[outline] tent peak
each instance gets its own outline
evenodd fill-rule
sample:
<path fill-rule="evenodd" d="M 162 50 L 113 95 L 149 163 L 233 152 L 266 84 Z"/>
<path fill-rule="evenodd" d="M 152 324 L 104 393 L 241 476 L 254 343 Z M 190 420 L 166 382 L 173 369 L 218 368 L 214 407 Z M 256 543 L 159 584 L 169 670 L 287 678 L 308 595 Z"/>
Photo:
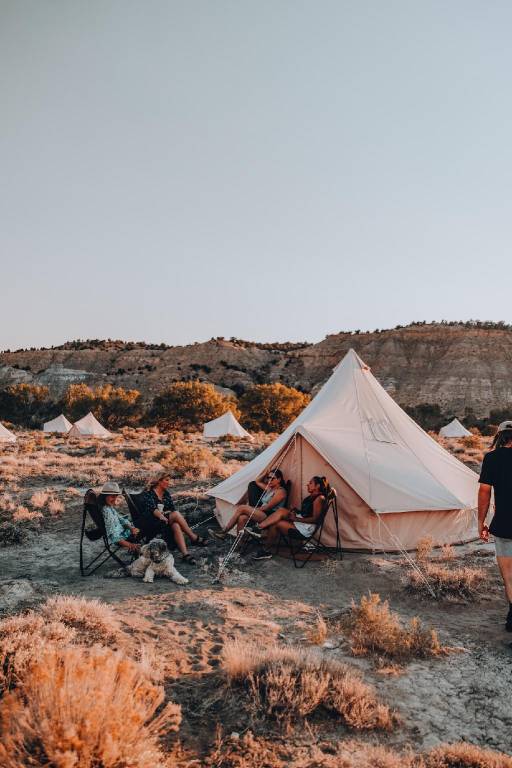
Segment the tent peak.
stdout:
<path fill-rule="evenodd" d="M 351 347 L 343 357 L 333 369 L 333 373 L 339 370 L 337 369 L 343 368 L 350 367 L 354 369 L 359 369 L 365 371 L 371 371 L 370 367 L 362 360 L 354 349 Z"/>

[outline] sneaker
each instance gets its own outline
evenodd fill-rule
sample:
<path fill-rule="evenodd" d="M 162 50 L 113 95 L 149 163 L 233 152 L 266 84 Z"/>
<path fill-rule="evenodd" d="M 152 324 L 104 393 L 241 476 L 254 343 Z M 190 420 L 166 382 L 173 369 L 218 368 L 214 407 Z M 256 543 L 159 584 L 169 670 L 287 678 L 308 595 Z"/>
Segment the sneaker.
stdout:
<path fill-rule="evenodd" d="M 253 556 L 252 560 L 257 560 L 257 561 L 270 559 L 273 557 L 272 553 L 271 553 L 266 550 L 262 548 L 260 548 Z"/>
<path fill-rule="evenodd" d="M 252 537 L 257 539 L 261 539 L 262 537 L 262 531 L 257 528 L 249 525 L 245 527 L 245 532 Z"/>
<path fill-rule="evenodd" d="M 218 530 L 208 529 L 208 534 L 211 536 L 223 541 L 227 538 L 228 534 L 228 533 L 221 530 Z"/>

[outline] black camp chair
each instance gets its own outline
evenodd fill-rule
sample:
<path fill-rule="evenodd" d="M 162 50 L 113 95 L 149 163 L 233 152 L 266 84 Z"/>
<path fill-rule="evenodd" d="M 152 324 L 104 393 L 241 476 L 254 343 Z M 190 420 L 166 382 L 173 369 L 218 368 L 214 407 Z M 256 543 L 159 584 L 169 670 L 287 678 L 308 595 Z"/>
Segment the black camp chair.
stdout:
<path fill-rule="evenodd" d="M 86 492 L 84 499 L 80 544 L 80 569 L 82 577 L 90 576 L 111 558 L 125 570 L 133 558 L 130 554 L 130 559 L 123 559 L 118 555 L 125 550 L 118 545 L 111 546 L 108 541 L 102 512 L 97 503 L 97 494 L 92 488 Z M 86 563 L 86 541 L 93 542 L 97 541 L 103 543 L 103 549 Z"/>
<path fill-rule="evenodd" d="M 299 532 L 292 529 L 286 534 L 280 533 L 275 554 L 279 554 L 280 546 L 285 545 L 290 552 L 296 568 L 303 568 L 313 555 L 324 554 L 331 557 L 339 554 L 341 560 L 343 556 L 340 537 L 337 504 L 337 495 L 335 489 L 331 488 L 326 498 L 321 512 L 318 518 L 313 531 L 310 536 L 304 537 Z M 334 517 L 336 533 L 336 547 L 328 547 L 321 542 L 324 524 L 330 509 Z"/>
<path fill-rule="evenodd" d="M 144 539 L 148 540 L 148 535 L 146 532 L 145 520 L 140 507 L 140 501 L 145 492 L 144 491 L 137 493 L 131 493 L 122 488 L 122 494 L 126 502 L 131 517 L 135 527 L 139 528 Z"/>

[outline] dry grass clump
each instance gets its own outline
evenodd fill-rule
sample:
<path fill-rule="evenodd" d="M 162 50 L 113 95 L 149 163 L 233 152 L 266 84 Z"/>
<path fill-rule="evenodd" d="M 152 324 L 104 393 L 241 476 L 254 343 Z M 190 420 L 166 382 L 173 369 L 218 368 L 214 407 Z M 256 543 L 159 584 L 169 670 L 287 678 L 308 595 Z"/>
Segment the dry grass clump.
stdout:
<path fill-rule="evenodd" d="M 436 560 L 423 562 L 421 572 L 412 570 L 408 573 L 405 583 L 408 590 L 418 595 L 432 599 L 446 599 L 455 598 L 467 601 L 475 600 L 485 577 L 485 573 L 482 569 L 465 566 L 448 566 Z"/>
<path fill-rule="evenodd" d="M 75 630 L 59 621 L 53 621 L 30 610 L 27 614 L 10 617 L 0 621 L 0 694 L 5 690 L 16 687 L 19 683 L 28 667 L 43 650 L 52 644 L 63 645 L 74 643 L 76 636 Z"/>
<path fill-rule="evenodd" d="M 69 647 L 64 649 L 50 648 L 25 672 L 22 689 L 6 694 L 0 704 L 0 764 L 5 768 L 22 768 L 26 766 L 48 765 L 54 768 L 99 768 L 119 768 L 124 765 L 133 768 L 154 768 L 164 763 L 165 759 L 157 740 L 161 733 L 178 729 L 181 718 L 180 707 L 171 703 L 158 713 L 164 699 L 164 691 L 147 680 L 136 663 L 108 649 L 96 647 L 89 649 Z"/>
<path fill-rule="evenodd" d="M 500 753 L 466 744 L 444 745 L 424 754 L 415 754 L 409 751 L 401 753 L 385 747 L 371 745 L 351 740 L 328 743 L 306 743 L 299 744 L 295 741 L 276 741 L 266 738 L 259 738 L 248 732 L 239 739 L 219 738 L 214 750 L 208 757 L 206 765 L 227 768 L 307 768 L 512 768 L 512 758 Z"/>
<path fill-rule="evenodd" d="M 421 758 L 422 762 L 417 763 L 418 768 L 512 768 L 512 757 L 487 749 L 461 742 L 453 745 L 443 745 L 432 750 L 428 754 Z"/>
<path fill-rule="evenodd" d="M 18 522 L 25 522 L 38 520 L 43 517 L 42 513 L 38 511 L 31 511 L 26 506 L 21 505 L 13 512 L 12 517 L 13 521 Z"/>
<path fill-rule="evenodd" d="M 327 624 L 321 615 L 317 613 L 314 624 L 306 629 L 305 634 L 306 639 L 311 643 L 315 645 L 322 645 L 326 640 L 328 633 L 328 628 Z"/>
<path fill-rule="evenodd" d="M 32 496 L 30 500 L 31 506 L 35 509 L 43 509 L 46 505 L 48 501 L 49 497 L 49 493 L 46 491 L 36 491 Z"/>
<path fill-rule="evenodd" d="M 397 661 L 404 662 L 419 658 L 428 658 L 447 653 L 447 649 L 440 645 L 437 633 L 434 629 L 423 628 L 418 618 L 412 618 L 407 626 L 403 626 L 397 613 L 390 611 L 388 601 L 381 602 L 379 594 L 369 593 L 369 596 L 362 596 L 359 604 L 352 602 L 350 613 L 343 623 L 343 627 L 350 639 L 352 652 L 356 655 L 364 655 L 373 654 Z"/>
<path fill-rule="evenodd" d="M 119 621 L 116 615 L 106 604 L 94 599 L 86 599 L 82 597 L 66 596 L 59 596 L 48 599 L 41 609 L 41 615 L 50 621 L 59 622 L 75 630 L 79 633 L 81 643 L 88 645 L 99 643 L 109 645 L 119 641 L 121 631 Z"/>
<path fill-rule="evenodd" d="M 416 547 L 416 559 L 420 562 L 424 562 L 431 556 L 434 545 L 434 541 L 432 537 L 428 536 L 418 540 Z"/>
<path fill-rule="evenodd" d="M 308 716 L 320 711 L 325 711 L 337 716 L 348 726 L 355 729 L 391 729 L 396 719 L 387 706 L 377 700 L 374 690 L 362 681 L 359 673 L 347 665 L 325 660 L 318 654 L 297 649 L 280 647 L 262 650 L 259 646 L 234 642 L 224 645 L 223 667 L 231 684 L 239 686 L 248 694 L 251 707 L 261 714 L 285 724 Z"/>

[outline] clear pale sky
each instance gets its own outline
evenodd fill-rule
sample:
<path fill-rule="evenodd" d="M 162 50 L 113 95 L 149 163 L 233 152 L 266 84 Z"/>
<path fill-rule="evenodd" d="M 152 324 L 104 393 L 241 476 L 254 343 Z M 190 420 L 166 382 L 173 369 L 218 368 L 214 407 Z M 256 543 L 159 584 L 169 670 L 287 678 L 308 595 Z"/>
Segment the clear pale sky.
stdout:
<path fill-rule="evenodd" d="M 510 97 L 512 5 L 508 0 L 372 0 L 294 0 L 0 0 L 0 348 L 57 344 L 73 338 L 117 338 L 181 344 L 221 335 L 258 340 L 318 340 L 341 329 L 388 327 L 418 319 L 512 319 L 512 101 Z"/>

